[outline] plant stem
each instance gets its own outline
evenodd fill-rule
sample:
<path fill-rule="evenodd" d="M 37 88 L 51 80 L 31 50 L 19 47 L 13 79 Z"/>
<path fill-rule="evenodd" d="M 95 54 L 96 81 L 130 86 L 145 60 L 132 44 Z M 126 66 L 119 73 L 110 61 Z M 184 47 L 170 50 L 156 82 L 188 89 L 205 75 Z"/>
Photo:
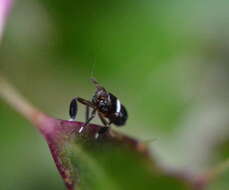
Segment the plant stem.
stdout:
<path fill-rule="evenodd" d="M 18 92 L 4 77 L 0 76 L 0 97 L 14 109 L 18 112 L 28 120 L 33 123 L 37 123 L 38 116 L 42 116 L 43 114 L 31 104 L 20 94 Z"/>

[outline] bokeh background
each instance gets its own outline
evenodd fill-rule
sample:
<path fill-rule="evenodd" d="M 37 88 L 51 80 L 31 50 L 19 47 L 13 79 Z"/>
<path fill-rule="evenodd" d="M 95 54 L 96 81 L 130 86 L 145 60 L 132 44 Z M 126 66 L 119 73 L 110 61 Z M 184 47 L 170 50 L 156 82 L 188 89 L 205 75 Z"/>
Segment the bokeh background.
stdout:
<path fill-rule="evenodd" d="M 89 79 L 92 75 L 105 87 L 120 98 L 121 102 L 128 108 L 129 118 L 127 125 L 118 130 L 149 143 L 153 154 L 162 166 L 198 173 L 206 170 L 227 159 L 229 155 L 228 147 L 229 143 L 229 34 L 229 2 L 225 0 L 202 0 L 198 1 L 184 0 L 144 1 L 126 0 L 122 1 L 88 0 L 84 1 L 76 0 L 63 1 L 59 0 L 21 0 L 15 2 L 13 9 L 7 24 L 3 40 L 0 49 L 0 70 L 20 91 L 31 102 L 45 112 L 57 118 L 68 119 L 68 105 L 72 97 L 78 96 L 90 99 L 94 92 L 94 88 Z M 0 101 L 0 125 L 1 129 L 0 138 L 0 190 L 23 190 L 50 189 L 61 190 L 66 189 L 55 167 L 46 144 L 43 139 L 31 125 L 2 101 Z M 229 184 L 229 173 L 211 185 L 208 189 L 229 189 Z M 80 106 L 79 120 L 84 121 L 84 107 Z"/>

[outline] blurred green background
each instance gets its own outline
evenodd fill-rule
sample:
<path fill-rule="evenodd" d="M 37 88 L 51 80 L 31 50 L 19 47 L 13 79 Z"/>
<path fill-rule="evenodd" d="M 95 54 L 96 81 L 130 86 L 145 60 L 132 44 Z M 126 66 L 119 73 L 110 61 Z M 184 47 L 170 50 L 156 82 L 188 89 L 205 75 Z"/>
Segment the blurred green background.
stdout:
<path fill-rule="evenodd" d="M 163 166 L 197 173 L 205 170 L 228 158 L 229 116 L 229 15 L 228 10 L 229 4 L 227 0 L 214 1 L 210 0 L 193 1 L 189 0 L 140 1 L 128 0 L 121 1 L 89 0 L 84 1 L 74 0 L 63 1 L 59 0 L 21 0 L 15 2 L 13 9 L 7 24 L 3 40 L 0 49 L 0 71 L 35 105 L 47 113 L 58 118 L 68 119 L 68 105 L 72 97 L 78 96 L 90 99 L 95 89 L 88 79 L 93 75 L 105 87 L 120 98 L 121 102 L 127 107 L 129 114 L 129 119 L 126 127 L 116 129 L 145 141 L 153 140 L 150 146 L 154 155 Z M 57 172 L 45 142 L 35 129 L 2 101 L 0 101 L 0 147 L 1 151 L 0 162 L 0 190 L 65 189 L 62 181 Z M 210 186 L 209 189 L 225 189 L 229 187 L 229 174 Z M 80 106 L 79 120 L 84 121 L 84 107 Z M 98 119 L 93 121 L 99 123 Z"/>

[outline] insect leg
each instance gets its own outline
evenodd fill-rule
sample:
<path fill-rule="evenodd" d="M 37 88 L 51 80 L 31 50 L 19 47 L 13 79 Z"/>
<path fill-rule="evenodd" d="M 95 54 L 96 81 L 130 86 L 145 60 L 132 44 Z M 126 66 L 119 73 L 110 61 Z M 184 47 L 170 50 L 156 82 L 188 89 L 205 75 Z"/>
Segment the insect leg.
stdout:
<path fill-rule="evenodd" d="M 94 117 L 95 117 L 96 109 L 93 110 L 91 115 L 85 123 L 84 126 L 87 126 Z"/>
<path fill-rule="evenodd" d="M 108 123 L 106 119 L 99 113 L 100 114 L 98 114 L 101 121 L 103 123 L 105 127 L 100 128 L 100 131 L 99 129 L 98 133 L 95 134 L 95 138 L 97 139 L 101 133 L 102 134 L 103 134 L 108 130 L 111 123 L 111 122 Z"/>
<path fill-rule="evenodd" d="M 73 119 L 73 122 L 76 118 L 77 113 L 78 109 L 77 98 L 73 98 L 75 99 L 72 99 L 71 103 L 70 101 L 69 114 L 72 121 Z"/>
<path fill-rule="evenodd" d="M 79 97 L 74 97 L 76 98 L 72 99 L 71 104 L 70 102 L 69 113 L 71 120 L 73 120 L 73 122 L 76 118 L 77 113 L 78 109 L 78 102 L 82 104 L 88 106 L 86 107 L 91 107 L 95 109 L 95 107 L 90 101 L 83 99 Z M 87 120 L 89 119 L 87 118 L 86 118 Z M 89 115 L 89 112 L 88 113 Z"/>
<path fill-rule="evenodd" d="M 79 97 L 77 99 L 80 103 L 90 107 L 94 109 L 96 108 L 93 104 L 93 103 L 89 101 Z"/>
<path fill-rule="evenodd" d="M 86 106 L 85 119 L 85 121 L 86 123 L 89 118 L 90 111 L 90 107 L 88 106 Z"/>
<path fill-rule="evenodd" d="M 101 121 L 105 127 L 108 127 L 109 123 L 107 121 L 102 115 L 101 113 L 98 113 L 99 117 Z"/>
<path fill-rule="evenodd" d="M 80 134 L 83 130 L 85 126 L 86 127 L 95 116 L 96 110 L 95 108 L 94 110 L 93 110 L 91 115 L 88 119 L 84 124 L 83 127 L 82 125 L 79 131 Z"/>

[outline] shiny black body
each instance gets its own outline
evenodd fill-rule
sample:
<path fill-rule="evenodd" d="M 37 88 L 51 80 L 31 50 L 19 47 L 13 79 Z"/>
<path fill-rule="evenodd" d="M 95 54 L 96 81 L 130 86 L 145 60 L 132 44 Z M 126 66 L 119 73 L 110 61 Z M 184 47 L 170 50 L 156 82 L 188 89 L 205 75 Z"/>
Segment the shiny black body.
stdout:
<path fill-rule="evenodd" d="M 95 95 L 92 100 L 93 104 L 95 104 L 98 109 L 98 110 L 103 116 L 109 120 L 109 123 L 112 123 L 117 126 L 123 126 L 125 123 L 128 117 L 128 116 L 127 112 L 125 108 L 121 103 L 121 108 L 119 112 L 116 112 L 117 108 L 117 102 L 118 100 L 113 94 L 109 93 L 108 93 L 104 96 L 103 94 L 104 99 L 101 100 L 100 95 L 100 93 L 96 91 Z"/>
<path fill-rule="evenodd" d="M 87 106 L 86 113 L 86 119 L 85 123 L 83 127 L 89 124 L 90 121 L 95 117 L 95 113 L 97 112 L 99 117 L 104 125 L 105 129 L 104 128 L 98 133 L 104 133 L 108 128 L 111 124 L 113 124 L 117 126 L 122 126 L 126 123 L 128 116 L 128 114 L 126 108 L 121 104 L 119 99 L 117 97 L 110 93 L 106 91 L 106 89 L 101 86 L 95 79 L 92 79 L 93 84 L 94 83 L 96 87 L 96 91 L 91 101 L 90 101 L 77 97 L 72 100 L 70 105 L 70 109 L 69 113 L 72 120 L 75 120 L 77 113 L 77 102 L 79 102 Z M 92 108 L 92 112 L 90 113 L 90 109 L 88 108 Z"/>

